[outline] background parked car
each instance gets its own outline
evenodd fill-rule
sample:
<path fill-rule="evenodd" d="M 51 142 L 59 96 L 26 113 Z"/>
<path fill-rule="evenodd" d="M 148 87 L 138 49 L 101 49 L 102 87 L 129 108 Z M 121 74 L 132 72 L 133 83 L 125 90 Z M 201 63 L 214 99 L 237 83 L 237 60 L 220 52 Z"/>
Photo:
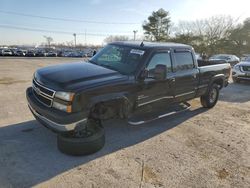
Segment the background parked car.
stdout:
<path fill-rule="evenodd" d="M 47 56 L 47 53 L 44 51 L 38 50 L 40 51 L 36 51 L 35 54 L 36 57 L 43 57 Z"/>
<path fill-rule="evenodd" d="M 238 82 L 241 80 L 250 80 L 250 56 L 244 59 L 244 61 L 242 61 L 234 66 L 232 70 L 232 75 L 233 81 L 237 83 Z"/>
<path fill-rule="evenodd" d="M 250 58 L 250 54 L 242 54 L 242 56 L 240 58 L 241 61 L 246 61 L 244 60 L 248 58 L 249 56 Z"/>
<path fill-rule="evenodd" d="M 209 58 L 209 60 L 225 60 L 228 64 L 229 62 L 231 66 L 233 66 L 238 63 L 240 62 L 240 60 L 237 56 L 229 54 L 216 54 L 218 55 L 214 55 Z"/>
<path fill-rule="evenodd" d="M 57 57 L 57 53 L 55 52 L 50 51 L 49 53 L 48 51 L 47 57 Z"/>
<path fill-rule="evenodd" d="M 2 56 L 12 56 L 13 54 L 11 50 L 9 49 L 3 49 L 2 52 Z"/>
<path fill-rule="evenodd" d="M 16 50 L 15 52 L 14 50 L 14 55 L 17 56 L 25 56 L 26 55 L 25 51 L 21 50 Z"/>
<path fill-rule="evenodd" d="M 26 56 L 29 57 L 35 57 L 36 56 L 34 51 L 33 50 L 29 50 L 28 52 L 27 50 Z"/>

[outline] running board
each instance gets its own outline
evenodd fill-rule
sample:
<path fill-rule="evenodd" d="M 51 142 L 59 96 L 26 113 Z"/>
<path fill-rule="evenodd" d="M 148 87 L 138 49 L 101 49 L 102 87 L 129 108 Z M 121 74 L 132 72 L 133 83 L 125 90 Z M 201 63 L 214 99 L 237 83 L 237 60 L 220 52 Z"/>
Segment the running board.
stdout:
<path fill-rule="evenodd" d="M 175 106 L 172 106 L 165 110 L 165 111 L 152 114 L 150 112 L 138 114 L 133 116 L 128 119 L 128 123 L 131 125 L 135 125 L 134 126 L 143 124 L 166 117 L 183 112 L 188 110 L 192 107 L 191 106 L 189 103 L 185 102 L 180 104 L 179 104 Z"/>

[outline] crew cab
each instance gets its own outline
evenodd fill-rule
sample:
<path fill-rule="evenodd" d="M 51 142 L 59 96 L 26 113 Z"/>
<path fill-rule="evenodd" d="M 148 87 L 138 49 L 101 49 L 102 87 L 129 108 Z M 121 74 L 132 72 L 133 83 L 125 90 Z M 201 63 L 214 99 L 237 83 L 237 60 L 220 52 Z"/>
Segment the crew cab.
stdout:
<path fill-rule="evenodd" d="M 201 98 L 201 103 L 204 107 L 209 108 L 213 107 L 217 102 L 219 94 L 219 90 L 228 85 L 228 81 L 231 69 L 228 63 L 203 66 L 199 66 L 195 57 L 195 53 L 192 47 L 188 45 L 173 43 L 129 42 L 114 42 L 109 44 L 87 62 L 82 62 L 63 64 L 51 66 L 39 69 L 35 72 L 31 87 L 27 89 L 26 94 L 29 108 L 37 120 L 47 127 L 58 133 L 58 147 L 62 152 L 75 155 L 88 154 L 98 150 L 104 145 L 104 133 L 100 127 L 102 120 L 109 119 L 114 117 L 129 118 L 140 108 L 146 105 L 156 104 L 164 104 L 166 108 L 173 104 L 182 102 L 199 97 Z M 89 139 L 94 136 L 95 138 Z"/>

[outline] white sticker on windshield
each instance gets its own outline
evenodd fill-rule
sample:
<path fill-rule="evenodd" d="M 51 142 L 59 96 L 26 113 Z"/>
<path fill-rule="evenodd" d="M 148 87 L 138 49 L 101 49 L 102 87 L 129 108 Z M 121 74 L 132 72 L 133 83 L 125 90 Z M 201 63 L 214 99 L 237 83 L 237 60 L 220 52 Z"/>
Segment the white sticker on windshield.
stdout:
<path fill-rule="evenodd" d="M 130 53 L 137 54 L 142 56 L 145 52 L 146 51 L 135 49 L 131 49 Z"/>

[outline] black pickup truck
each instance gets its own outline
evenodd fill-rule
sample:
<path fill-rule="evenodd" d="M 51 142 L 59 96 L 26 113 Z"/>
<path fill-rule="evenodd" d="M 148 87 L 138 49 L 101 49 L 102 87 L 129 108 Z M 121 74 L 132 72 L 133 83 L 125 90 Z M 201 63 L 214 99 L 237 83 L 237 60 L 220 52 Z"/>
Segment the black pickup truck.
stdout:
<path fill-rule="evenodd" d="M 27 89 L 26 94 L 29 108 L 37 120 L 50 129 L 58 133 L 57 141 L 58 147 L 61 151 L 68 154 L 77 155 L 90 154 L 102 148 L 105 141 L 104 130 L 101 124 L 102 120 L 118 117 L 129 119 L 139 109 L 148 105 L 154 105 L 155 110 L 157 105 L 163 105 L 167 108 L 172 105 L 200 97 L 202 106 L 208 108 L 213 107 L 217 102 L 219 94 L 219 90 L 228 85 L 228 81 L 231 69 L 229 64 L 211 64 L 200 67 L 197 62 L 193 48 L 187 45 L 172 43 L 130 42 L 115 42 L 109 44 L 87 62 L 63 64 L 42 68 L 36 71 L 32 82 L 32 86 Z M 136 125 L 137 122 L 129 121 L 129 123 Z"/>

